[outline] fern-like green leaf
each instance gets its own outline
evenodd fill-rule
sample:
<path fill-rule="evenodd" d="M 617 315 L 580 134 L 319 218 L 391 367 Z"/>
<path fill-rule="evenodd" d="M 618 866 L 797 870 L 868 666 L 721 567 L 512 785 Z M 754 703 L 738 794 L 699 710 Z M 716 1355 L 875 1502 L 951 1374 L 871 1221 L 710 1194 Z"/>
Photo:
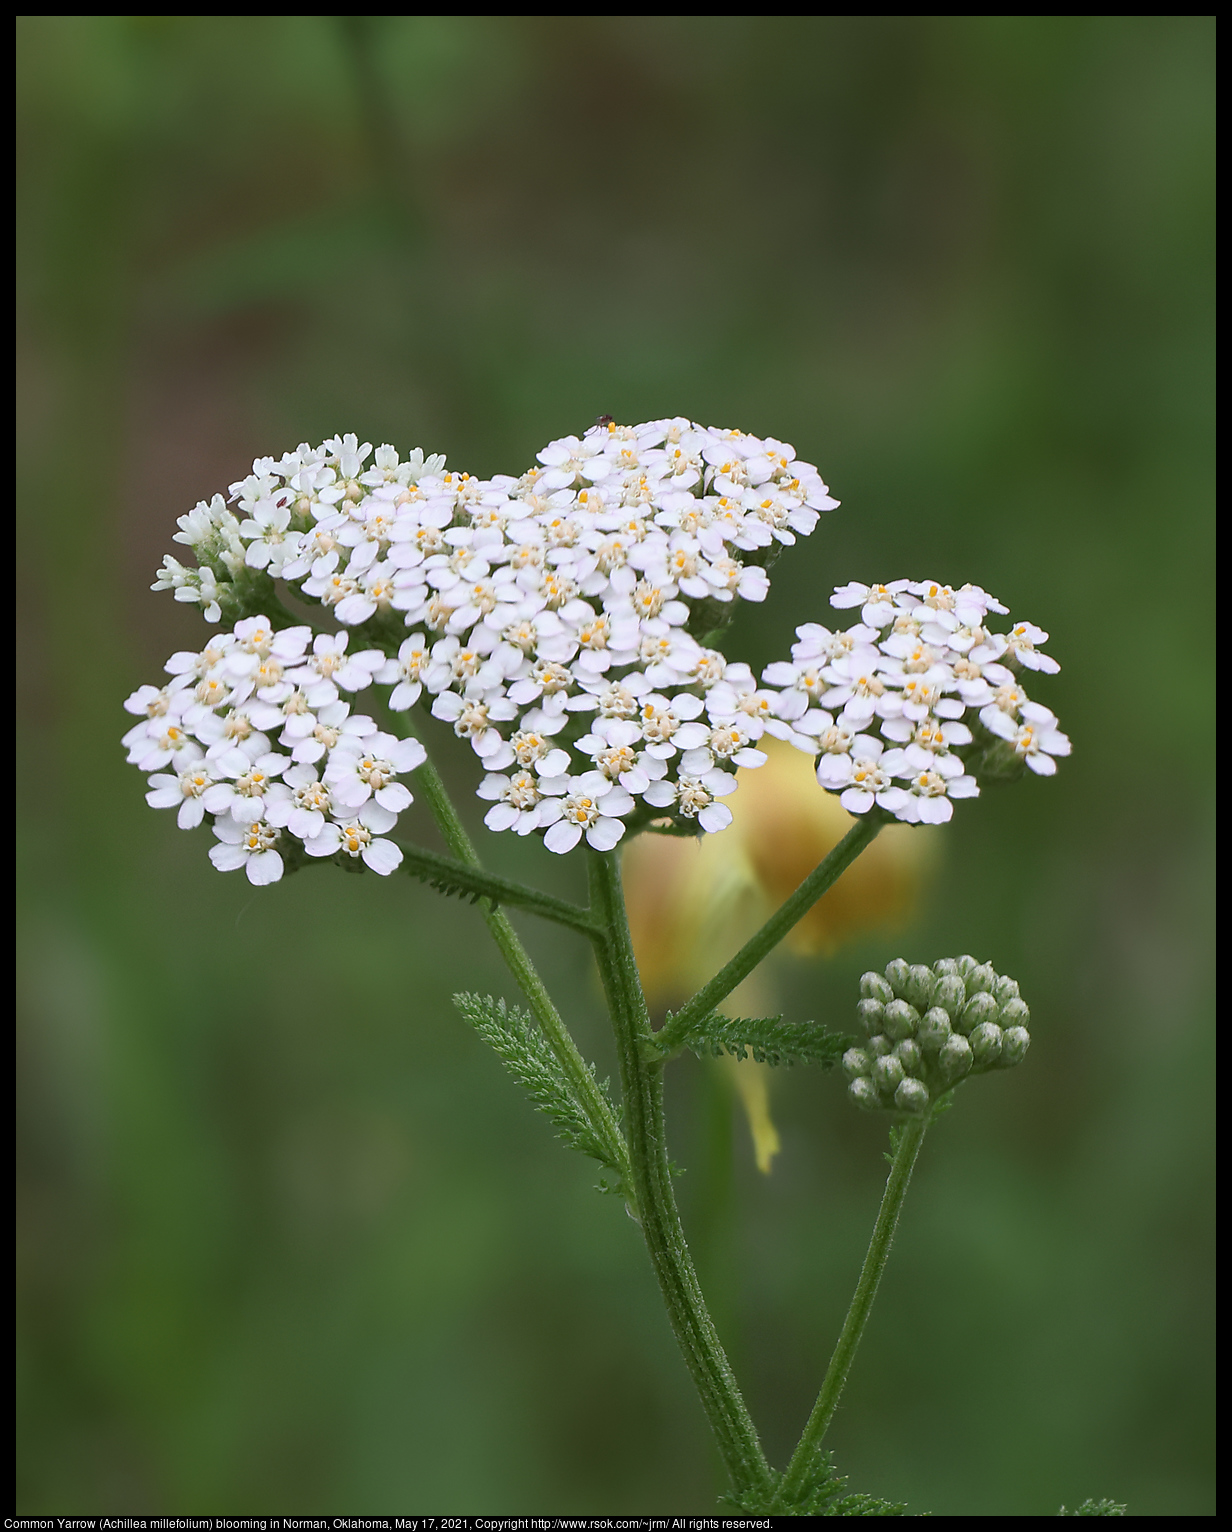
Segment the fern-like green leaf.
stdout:
<path fill-rule="evenodd" d="M 1123 1504 L 1107 1499 L 1096 1500 L 1087 1498 L 1075 1511 L 1069 1511 L 1063 1506 L 1057 1514 L 1063 1516 L 1122 1516 L 1127 1514 L 1127 1507 Z"/>
<path fill-rule="evenodd" d="M 553 1122 L 558 1136 L 568 1145 L 590 1156 L 615 1176 L 615 1182 L 602 1181 L 600 1189 L 622 1194 L 620 1168 L 612 1163 L 575 1098 L 557 1058 L 530 1016 L 516 1007 L 509 1007 L 504 1000 L 463 992 L 453 997 L 459 1012 L 493 1048 L 538 1108 Z M 597 1087 L 610 1100 L 607 1081 Z M 619 1110 L 613 1104 L 613 1112 L 619 1121 Z"/>
<path fill-rule="evenodd" d="M 786 1022 L 779 1016 L 764 1018 L 733 1018 L 714 1012 L 703 1019 L 687 1039 L 686 1046 L 700 1055 L 730 1054 L 741 1059 L 748 1056 L 771 1065 L 815 1064 L 825 1068 L 833 1067 L 851 1044 L 851 1038 L 831 1033 L 817 1022 Z"/>

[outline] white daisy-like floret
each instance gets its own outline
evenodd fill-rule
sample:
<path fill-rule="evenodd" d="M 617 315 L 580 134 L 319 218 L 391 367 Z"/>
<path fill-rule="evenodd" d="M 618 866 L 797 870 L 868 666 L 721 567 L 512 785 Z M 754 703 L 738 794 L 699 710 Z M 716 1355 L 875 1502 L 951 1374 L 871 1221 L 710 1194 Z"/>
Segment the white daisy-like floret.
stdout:
<path fill-rule="evenodd" d="M 634 809 L 635 803 L 631 795 L 600 772 L 596 771 L 569 778 L 541 779 L 540 788 L 546 794 L 539 810 L 539 824 L 547 826 L 544 842 L 549 850 L 560 855 L 573 849 L 584 836 L 591 847 L 599 851 L 610 851 L 625 834 L 625 826 L 620 820 Z"/>
<path fill-rule="evenodd" d="M 1047 641 L 1048 633 L 1030 623 L 1025 622 L 1016 625 L 1006 637 L 1006 657 L 1008 661 L 1045 674 L 1056 674 L 1060 668 L 1059 663 L 1052 657 L 1039 652 L 1037 646 Z"/>
<path fill-rule="evenodd" d="M 868 586 L 854 581 L 842 587 L 836 587 L 829 603 L 838 610 L 860 606 L 862 621 L 871 628 L 880 629 L 892 622 L 896 613 L 895 598 L 908 588 L 909 582 L 903 579 L 889 584 Z"/>
<path fill-rule="evenodd" d="M 321 634 L 313 636 L 311 653 L 304 655 L 300 667 L 291 673 L 292 679 L 302 684 L 314 680 L 325 681 L 348 692 L 365 690 L 388 664 L 386 657 L 380 650 L 370 649 L 351 654 L 347 653 L 350 635 L 346 633 Z"/>
<path fill-rule="evenodd" d="M 736 792 L 737 784 L 734 774 L 716 768 L 694 776 L 683 772 L 676 782 L 664 779 L 651 783 L 643 796 L 647 803 L 660 808 L 674 807 L 684 818 L 694 820 L 702 830 L 708 833 L 716 833 L 726 828 L 732 821 L 731 811 L 716 799 Z"/>
<path fill-rule="evenodd" d="M 405 640 L 399 648 L 396 658 L 386 659 L 380 669 L 375 672 L 372 679 L 394 687 L 387 704 L 394 711 L 405 711 L 417 702 L 423 691 L 423 674 L 430 661 L 431 651 L 424 634 L 417 633 Z"/>
<path fill-rule="evenodd" d="M 122 738 L 128 750 L 127 761 L 144 772 L 157 771 L 171 763 L 178 772 L 198 760 L 203 753 L 196 739 L 172 716 L 152 718 L 130 730 Z"/>
<path fill-rule="evenodd" d="M 264 748 L 268 742 L 260 735 L 252 735 L 241 743 L 222 750 L 209 760 L 217 779 L 203 794 L 204 807 L 212 814 L 222 816 L 229 814 L 238 821 L 263 817 L 267 799 L 285 797 L 287 791 L 279 783 L 282 772 L 290 763 L 287 757 Z"/>
<path fill-rule="evenodd" d="M 343 738 L 331 752 L 323 777 L 333 796 L 344 808 L 357 810 L 372 798 L 383 808 L 396 815 L 413 802 L 409 789 L 393 779 L 421 766 L 426 759 L 426 750 L 417 739 L 401 739 L 389 734 L 378 732 L 360 741 Z"/>
<path fill-rule="evenodd" d="M 1070 739 L 1057 728 L 1058 719 L 1049 710 L 1036 703 L 1027 701 L 1021 704 L 1019 721 L 1015 722 L 1008 714 L 997 709 L 990 710 L 986 725 L 990 731 L 1011 744 L 1026 766 L 1038 775 L 1049 776 L 1057 772 L 1056 758 L 1070 755 L 1072 747 Z"/>
<path fill-rule="evenodd" d="M 531 770 L 521 769 L 509 774 L 488 773 L 477 790 L 477 796 L 484 800 L 494 801 L 494 805 L 485 816 L 484 824 L 493 831 L 512 830 L 523 836 L 540 827 L 540 805 L 544 800 L 541 779 Z"/>
<path fill-rule="evenodd" d="M 367 738 L 377 732 L 375 721 L 365 715 L 350 715 L 350 704 L 338 701 L 319 706 L 315 711 L 290 717 L 278 741 L 289 750 L 295 763 L 308 764 L 318 762 L 345 741 L 360 750 Z"/>
<path fill-rule="evenodd" d="M 897 818 L 908 823 L 939 824 L 949 822 L 953 812 L 952 799 L 978 796 L 979 788 L 974 778 L 962 772 L 962 763 L 953 757 L 939 756 L 930 767 L 916 770 L 912 775 L 902 778 L 906 792 L 903 800 L 894 811 Z"/>
<path fill-rule="evenodd" d="M 384 839 L 381 832 L 392 827 L 391 817 L 383 812 L 375 802 L 369 802 L 350 815 L 327 823 L 316 836 L 305 842 L 304 849 L 308 855 L 319 858 L 340 855 L 362 862 L 371 870 L 385 877 L 396 870 L 403 860 L 403 853 L 394 842 Z"/>
<path fill-rule="evenodd" d="M 468 740 L 476 754 L 495 769 L 512 761 L 512 753 L 496 724 L 517 717 L 517 708 L 497 692 L 468 698 L 453 692 L 444 692 L 434 699 L 431 710 L 433 716 L 451 724 L 456 735 Z"/>
<path fill-rule="evenodd" d="M 193 829 L 203 821 L 205 810 L 203 799 L 205 793 L 217 780 L 209 763 L 201 759 L 176 774 L 156 774 L 149 779 L 150 790 L 146 796 L 147 803 L 154 808 L 178 808 L 177 825 L 182 829 Z"/>
<path fill-rule="evenodd" d="M 328 788 L 319 778 L 315 768 L 306 764 L 297 764 L 284 771 L 282 781 L 289 791 L 287 795 L 267 804 L 265 817 L 271 825 L 287 829 L 300 840 L 306 843 L 315 839 L 325 827 L 335 807 Z"/>
<path fill-rule="evenodd" d="M 278 848 L 282 832 L 260 817 L 241 822 L 229 816 L 224 816 L 216 821 L 213 828 L 220 843 L 211 848 L 210 859 L 219 871 L 236 870 L 243 867 L 250 882 L 257 886 L 268 885 L 281 879 L 285 867 Z"/>

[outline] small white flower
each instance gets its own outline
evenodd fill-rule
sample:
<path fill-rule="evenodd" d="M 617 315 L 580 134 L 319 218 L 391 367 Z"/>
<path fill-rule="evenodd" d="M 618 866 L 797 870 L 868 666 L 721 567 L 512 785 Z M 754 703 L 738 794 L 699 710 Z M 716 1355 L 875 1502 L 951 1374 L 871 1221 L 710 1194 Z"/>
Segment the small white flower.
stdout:
<path fill-rule="evenodd" d="M 626 832 L 620 819 L 634 808 L 633 798 L 598 772 L 591 772 L 578 777 L 557 780 L 555 784 L 541 780 L 543 790 L 559 786 L 560 794 L 546 798 L 540 808 L 540 823 L 548 826 L 543 843 L 554 853 L 563 854 L 576 846 L 584 835 L 589 845 L 597 851 L 610 851 Z"/>
<path fill-rule="evenodd" d="M 511 775 L 491 773 L 486 776 L 477 791 L 477 796 L 486 800 L 497 800 L 485 816 L 484 823 L 492 831 L 511 830 L 524 836 L 540 826 L 539 806 L 543 800 L 540 779 L 531 771 L 522 768 Z"/>
<path fill-rule="evenodd" d="M 250 882 L 259 887 L 279 880 L 283 875 L 284 863 L 276 848 L 280 838 L 280 831 L 260 817 L 242 823 L 226 815 L 214 822 L 214 832 L 220 843 L 211 848 L 210 858 L 217 870 L 228 871 L 243 867 Z"/>
<path fill-rule="evenodd" d="M 150 791 L 146 796 L 147 803 L 156 808 L 178 807 L 177 824 L 182 829 L 193 829 L 202 822 L 205 810 L 202 796 L 217 781 L 211 768 L 203 759 L 182 770 L 178 775 L 158 774 L 150 778 Z"/>
<path fill-rule="evenodd" d="M 325 827 L 334 806 L 327 786 L 318 779 L 316 771 L 310 766 L 301 764 L 284 771 L 282 782 L 290 790 L 287 796 L 266 805 L 266 822 L 280 828 L 284 827 L 306 844 L 316 838 Z"/>
<path fill-rule="evenodd" d="M 1037 646 L 1047 641 L 1048 634 L 1031 623 L 1024 622 L 1016 625 L 1006 637 L 1006 656 L 1009 660 L 1029 669 L 1048 674 L 1056 674 L 1060 668 L 1058 662 L 1051 657 L 1038 651 Z"/>
<path fill-rule="evenodd" d="M 382 814 L 376 803 L 368 803 L 350 817 L 327 823 L 314 838 L 305 843 L 304 849 L 310 856 L 321 857 L 341 854 L 353 859 L 361 859 L 369 869 L 383 876 L 390 875 L 401 863 L 404 855 L 395 843 L 381 837 L 380 832 L 392 827 L 389 816 Z"/>
<path fill-rule="evenodd" d="M 417 768 L 426 760 L 426 750 L 417 739 L 404 739 L 378 732 L 361 741 L 343 738 L 331 753 L 324 772 L 324 780 L 339 803 L 349 809 L 360 809 L 371 797 L 383 808 L 397 815 L 413 801 L 410 791 L 402 784 L 392 779 Z"/>
<path fill-rule="evenodd" d="M 219 778 L 205 790 L 203 797 L 204 806 L 212 814 L 223 816 L 229 814 L 238 822 L 264 817 L 266 799 L 287 796 L 277 780 L 289 764 L 288 757 L 262 749 L 266 742 L 262 736 L 254 735 L 237 747 L 226 749 L 210 762 Z"/>
<path fill-rule="evenodd" d="M 718 833 L 732 822 L 732 813 L 725 805 L 715 801 L 718 797 L 730 795 L 738 787 L 734 775 L 719 769 L 714 769 L 699 775 L 682 774 L 675 783 L 663 779 L 650 784 L 643 797 L 651 806 L 666 808 L 674 806 L 677 814 L 696 820 L 701 829 L 709 833 Z"/>
<path fill-rule="evenodd" d="M 991 732 L 1008 741 L 1029 769 L 1041 776 L 1054 775 L 1057 769 L 1055 758 L 1070 755 L 1072 747 L 1069 738 L 1058 730 L 1056 716 L 1041 705 L 1026 701 L 1020 707 L 1021 721 L 1016 723 L 1004 712 L 993 709 L 985 723 Z"/>

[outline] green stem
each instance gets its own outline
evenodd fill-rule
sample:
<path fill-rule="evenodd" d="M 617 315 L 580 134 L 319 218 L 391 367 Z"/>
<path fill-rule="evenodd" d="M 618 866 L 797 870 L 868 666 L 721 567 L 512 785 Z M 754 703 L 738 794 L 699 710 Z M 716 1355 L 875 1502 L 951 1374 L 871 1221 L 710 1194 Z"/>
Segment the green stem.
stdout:
<path fill-rule="evenodd" d="M 599 926 L 589 912 L 576 905 L 463 863 L 422 849 L 397 842 L 403 854 L 403 869 L 413 876 L 442 887 L 450 893 L 462 891 L 491 900 L 496 904 L 516 906 L 592 937 L 600 932 Z"/>
<path fill-rule="evenodd" d="M 744 980 L 826 892 L 878 834 L 884 823 L 875 811 L 858 819 L 852 828 L 743 947 L 701 990 L 667 1020 L 650 1042 L 651 1055 L 665 1056 L 684 1046 L 694 1028 Z"/>
<path fill-rule="evenodd" d="M 553 1003 L 533 963 L 504 912 L 495 905 L 486 904 L 482 909 L 483 919 L 530 1006 L 533 1015 L 563 1069 L 575 1097 L 613 1166 L 617 1167 L 632 1196 L 628 1148 L 614 1114 Z M 468 868 L 480 870 L 480 860 L 433 763 L 429 759 L 412 774 L 453 856 Z M 595 934 L 591 924 L 587 934 Z"/>
<path fill-rule="evenodd" d="M 701 1292 L 676 1206 L 665 1140 L 662 1063 L 643 1059 L 642 1045 L 652 1035 L 628 929 L 617 853 L 589 853 L 591 906 L 606 928 L 607 936 L 596 938 L 595 947 L 618 1047 L 633 1186 L 644 1237 L 672 1325 L 736 1491 L 767 1496 L 771 1481 L 769 1466 Z"/>
<path fill-rule="evenodd" d="M 816 1455 L 835 1412 L 862 1335 L 881 1279 L 911 1175 L 928 1123 L 927 1116 L 909 1120 L 902 1129 L 863 1268 L 817 1400 L 783 1480 L 776 1504 L 787 1508 L 800 1497 L 816 1459 Z"/>

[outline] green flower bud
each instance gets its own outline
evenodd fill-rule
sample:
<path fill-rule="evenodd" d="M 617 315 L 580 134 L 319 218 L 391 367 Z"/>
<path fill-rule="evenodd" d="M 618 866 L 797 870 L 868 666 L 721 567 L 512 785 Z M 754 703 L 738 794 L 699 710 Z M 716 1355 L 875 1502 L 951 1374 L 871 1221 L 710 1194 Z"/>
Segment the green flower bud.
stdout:
<path fill-rule="evenodd" d="M 873 1068 L 872 1077 L 879 1090 L 888 1095 L 892 1095 L 906 1075 L 903 1066 L 898 1058 L 891 1054 L 878 1059 Z"/>
<path fill-rule="evenodd" d="M 971 1046 L 965 1037 L 955 1032 L 949 1039 L 941 1050 L 937 1060 L 938 1069 L 945 1081 L 951 1083 L 963 1077 L 972 1068 L 973 1058 Z"/>
<path fill-rule="evenodd" d="M 899 1110 L 919 1116 L 928 1108 L 930 1098 L 927 1087 L 919 1080 L 907 1078 L 900 1083 L 895 1092 L 894 1101 Z"/>
<path fill-rule="evenodd" d="M 974 1027 L 982 1023 L 993 1021 L 999 1012 L 999 1008 L 993 996 L 986 992 L 979 992 L 972 997 L 955 1023 L 957 1029 L 964 1034 L 970 1034 Z"/>
<path fill-rule="evenodd" d="M 914 1035 L 920 1019 L 919 1012 L 904 1000 L 894 1000 L 886 1007 L 884 1014 L 884 1027 L 887 1034 L 896 1040 Z"/>
<path fill-rule="evenodd" d="M 993 1022 L 985 1020 L 973 1028 L 968 1039 L 973 1054 L 976 1067 L 983 1069 L 992 1067 L 998 1060 L 1002 1051 L 1003 1037 L 1002 1029 Z"/>
<path fill-rule="evenodd" d="M 893 1056 L 898 1058 L 901 1063 L 906 1074 L 910 1076 L 919 1074 L 923 1063 L 923 1058 L 920 1047 L 916 1040 L 911 1037 L 898 1042 L 894 1047 Z"/>
<path fill-rule="evenodd" d="M 1026 1028 L 1029 1024 L 1030 1010 L 1021 999 L 1015 997 L 1002 1004 L 996 1020 L 1003 1029 L 1011 1027 Z"/>
<path fill-rule="evenodd" d="M 980 992 L 991 992 L 996 984 L 998 977 L 991 964 L 983 964 L 975 967 L 970 973 L 965 976 L 966 989 L 969 994 Z"/>
<path fill-rule="evenodd" d="M 872 1059 L 869 1054 L 860 1049 L 853 1048 L 846 1051 L 842 1057 L 841 1066 L 849 1081 L 870 1073 L 872 1066 Z"/>
<path fill-rule="evenodd" d="M 886 966 L 885 975 L 864 974 L 857 1011 L 868 1040 L 847 1050 L 841 1061 L 852 1101 L 863 1107 L 920 1116 L 929 1110 L 932 1100 L 970 1074 L 1008 1068 L 1021 1062 L 1030 1047 L 1029 1012 L 1015 980 L 997 974 L 991 963 L 978 963 L 972 955 L 943 959 L 930 967 L 896 958 Z"/>
<path fill-rule="evenodd" d="M 966 991 L 964 981 L 957 974 L 947 974 L 938 979 L 934 991 L 933 1004 L 944 1009 L 951 1019 L 957 1018 L 966 1002 Z"/>
<path fill-rule="evenodd" d="M 930 1054 L 940 1050 L 951 1035 L 952 1028 L 950 1018 L 946 1011 L 939 1007 L 933 1007 L 923 1017 L 917 1031 L 916 1038 L 921 1048 Z"/>
<path fill-rule="evenodd" d="M 925 965 L 911 965 L 905 982 L 903 997 L 921 1012 L 931 1004 L 935 981 L 933 971 Z"/>
<path fill-rule="evenodd" d="M 1022 1061 L 1030 1045 L 1030 1036 L 1026 1028 L 1021 1026 L 1013 1026 L 1005 1029 L 998 1066 L 1002 1068 L 1012 1067 Z"/>
<path fill-rule="evenodd" d="M 870 1078 L 862 1076 L 852 1081 L 848 1088 L 849 1099 L 862 1108 L 868 1110 L 876 1110 L 881 1109 L 882 1103 L 877 1089 Z"/>

